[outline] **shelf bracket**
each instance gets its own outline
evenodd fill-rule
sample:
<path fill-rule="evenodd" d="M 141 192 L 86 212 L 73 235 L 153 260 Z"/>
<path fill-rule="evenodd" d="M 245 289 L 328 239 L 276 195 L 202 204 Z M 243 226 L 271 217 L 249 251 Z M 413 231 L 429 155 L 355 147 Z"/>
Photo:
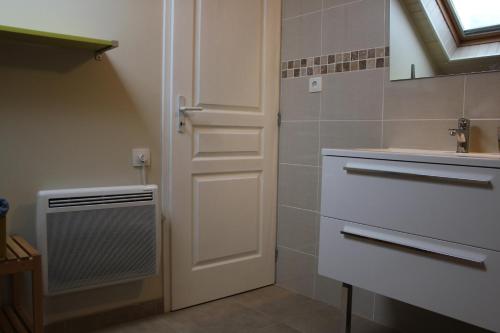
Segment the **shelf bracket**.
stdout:
<path fill-rule="evenodd" d="M 116 48 L 119 46 L 119 42 L 115 40 L 113 40 L 112 43 L 112 45 L 95 51 L 94 57 L 96 61 L 102 61 L 103 59 L 103 54 L 108 51 L 112 49 Z"/>

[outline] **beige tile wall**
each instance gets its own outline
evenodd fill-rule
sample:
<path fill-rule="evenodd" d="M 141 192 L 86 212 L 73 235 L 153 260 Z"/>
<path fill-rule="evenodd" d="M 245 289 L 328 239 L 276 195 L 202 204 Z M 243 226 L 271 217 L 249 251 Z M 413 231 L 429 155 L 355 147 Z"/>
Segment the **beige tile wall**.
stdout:
<path fill-rule="evenodd" d="M 397 147 L 455 150 L 455 139 L 448 135 L 448 128 L 455 126 L 457 118 L 465 115 L 472 119 L 472 150 L 489 152 L 498 150 L 496 129 L 500 124 L 500 73 L 470 75 L 399 82 L 390 82 L 387 68 L 323 75 L 323 92 L 313 94 L 308 92 L 308 77 L 282 79 L 281 106 L 283 120 L 280 136 L 279 212 L 277 281 L 279 285 L 310 297 L 339 306 L 341 283 L 317 275 L 317 251 L 321 172 L 320 148 Z M 388 45 L 388 0 L 284 0 L 283 20 L 282 61 Z M 359 289 L 354 290 L 354 311 L 366 317 L 397 328 L 405 332 L 483 332 L 465 324 Z"/>

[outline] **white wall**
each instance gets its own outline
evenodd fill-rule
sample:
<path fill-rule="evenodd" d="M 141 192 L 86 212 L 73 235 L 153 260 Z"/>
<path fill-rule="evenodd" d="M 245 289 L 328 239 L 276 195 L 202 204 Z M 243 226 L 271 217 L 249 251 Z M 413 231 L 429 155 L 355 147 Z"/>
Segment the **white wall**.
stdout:
<path fill-rule="evenodd" d="M 152 155 L 152 165 L 149 171 L 149 182 L 159 184 L 161 171 L 161 125 L 163 0 L 138 1 L 134 0 L 0 0 L 0 24 L 108 39 L 118 39 L 121 47 L 108 53 L 104 62 L 97 62 L 81 52 L 26 46 L 1 44 L 0 63 L 0 196 L 8 198 L 12 206 L 8 218 L 9 232 L 22 234 L 31 242 L 35 242 L 35 207 L 37 190 L 46 189 L 139 184 L 140 173 L 129 165 L 132 147 L 150 147 Z M 51 298 L 46 301 L 47 322 L 54 321 L 162 297 L 162 282 L 160 277 L 144 281 Z"/>
<path fill-rule="evenodd" d="M 415 64 L 415 77 L 431 77 L 436 75 L 432 65 L 431 59 L 427 53 L 424 46 L 419 37 L 416 29 L 412 23 L 410 18 L 401 0 L 390 0 L 390 42 L 391 52 L 390 77 L 392 80 L 401 79 L 407 79 L 411 77 L 411 64 Z"/>

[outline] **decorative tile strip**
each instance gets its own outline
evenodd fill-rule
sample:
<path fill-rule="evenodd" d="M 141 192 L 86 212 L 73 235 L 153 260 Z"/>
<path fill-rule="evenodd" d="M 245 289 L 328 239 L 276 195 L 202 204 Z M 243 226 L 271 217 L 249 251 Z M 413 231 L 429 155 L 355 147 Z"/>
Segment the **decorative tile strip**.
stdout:
<path fill-rule="evenodd" d="M 373 48 L 326 55 L 286 61 L 281 63 L 281 76 L 283 79 L 290 78 L 294 78 L 317 75 L 333 74 L 333 73 L 361 71 L 378 68 L 389 67 L 390 63 L 390 51 L 388 46 L 386 47 Z"/>

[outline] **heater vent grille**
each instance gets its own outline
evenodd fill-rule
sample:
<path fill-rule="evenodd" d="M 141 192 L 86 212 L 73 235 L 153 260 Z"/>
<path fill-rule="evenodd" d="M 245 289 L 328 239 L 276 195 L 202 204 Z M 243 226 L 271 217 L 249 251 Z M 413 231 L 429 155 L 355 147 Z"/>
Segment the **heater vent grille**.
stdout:
<path fill-rule="evenodd" d="M 117 194 L 96 195 L 90 196 L 65 197 L 57 198 L 49 198 L 49 208 L 72 207 L 80 206 L 97 205 L 108 204 L 123 203 L 136 202 L 149 201 L 153 201 L 153 191 L 146 191 L 144 192 Z"/>
<path fill-rule="evenodd" d="M 133 280 L 156 274 L 157 250 L 155 206 L 151 205 L 109 208 L 90 210 L 47 213 L 47 259 L 48 293 L 55 294 L 71 290 L 87 288 L 127 280 Z"/>

